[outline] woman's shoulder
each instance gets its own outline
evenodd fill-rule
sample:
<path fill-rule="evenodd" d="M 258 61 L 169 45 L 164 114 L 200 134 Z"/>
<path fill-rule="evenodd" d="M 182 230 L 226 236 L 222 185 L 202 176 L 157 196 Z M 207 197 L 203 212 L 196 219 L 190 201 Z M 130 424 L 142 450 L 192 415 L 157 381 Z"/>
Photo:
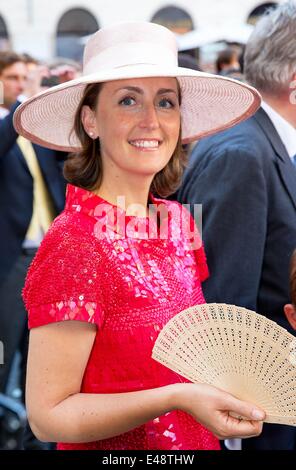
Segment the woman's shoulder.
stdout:
<path fill-rule="evenodd" d="M 192 217 L 190 213 L 190 204 L 182 204 L 176 200 L 165 199 L 156 197 L 153 196 L 152 203 L 156 206 L 159 211 L 165 210 L 175 221 L 182 220 L 186 221 L 187 220 L 192 222 Z"/>
<path fill-rule="evenodd" d="M 23 296 L 26 304 L 29 298 L 34 302 L 34 298 L 40 300 L 40 292 L 47 296 L 51 292 L 54 298 L 57 291 L 65 292 L 80 282 L 84 275 L 87 275 L 83 273 L 89 271 L 95 259 L 96 263 L 100 263 L 100 252 L 99 245 L 91 235 L 91 231 L 88 223 L 83 220 L 81 224 L 80 217 L 74 214 L 64 212 L 56 218 L 44 238 L 28 271 L 23 292 Z"/>
<path fill-rule="evenodd" d="M 186 245 L 186 249 L 190 249 L 194 254 L 197 263 L 200 279 L 202 282 L 209 277 L 209 272 L 207 264 L 206 256 L 199 227 L 199 223 L 201 222 L 201 216 L 200 211 L 188 204 L 182 204 L 175 200 L 171 200 L 156 198 L 155 197 L 153 202 L 158 206 L 163 204 L 163 205 L 171 216 L 175 226 L 174 229 L 174 234 L 178 234 L 177 239 L 177 243 L 181 245 Z M 194 217 L 191 212 L 193 208 Z M 199 209 L 200 205 L 196 208 Z"/>
<path fill-rule="evenodd" d="M 40 247 L 37 253 L 38 259 L 44 255 L 48 256 L 49 251 L 53 254 L 61 253 L 68 254 L 75 248 L 76 249 L 82 246 L 85 250 L 88 246 L 92 246 L 93 240 L 92 233 L 93 225 L 92 221 L 87 218 L 82 214 L 75 213 L 68 211 L 63 211 L 53 222 L 41 243 Z"/>
<path fill-rule="evenodd" d="M 200 213 L 190 204 L 182 204 L 176 200 L 162 199 L 154 197 L 152 202 L 156 205 L 159 212 L 162 212 L 162 207 L 166 211 L 167 215 L 173 222 L 175 227 L 173 228 L 176 232 L 177 228 L 180 233 L 180 239 L 181 241 L 185 235 L 185 238 L 194 233 L 198 236 L 198 243 L 200 247 L 201 242 L 199 234 L 199 227 L 201 220 Z M 194 215 L 191 215 L 193 211 Z"/>
<path fill-rule="evenodd" d="M 103 320 L 103 305 L 101 293 L 99 288 L 102 277 L 102 269 L 103 263 L 100 256 L 99 244 L 94 242 L 94 237 L 91 237 L 84 220 L 81 224 L 78 216 L 65 212 L 56 219 L 47 233 L 28 271 L 23 292 L 23 299 L 28 312 L 29 328 L 35 327 L 58 321 L 71 320 L 85 321 L 101 325 Z"/>
<path fill-rule="evenodd" d="M 166 199 L 161 198 L 154 196 L 151 197 L 152 202 L 158 206 L 159 205 L 164 205 L 167 207 L 174 207 L 181 208 L 184 206 L 176 200 Z"/>

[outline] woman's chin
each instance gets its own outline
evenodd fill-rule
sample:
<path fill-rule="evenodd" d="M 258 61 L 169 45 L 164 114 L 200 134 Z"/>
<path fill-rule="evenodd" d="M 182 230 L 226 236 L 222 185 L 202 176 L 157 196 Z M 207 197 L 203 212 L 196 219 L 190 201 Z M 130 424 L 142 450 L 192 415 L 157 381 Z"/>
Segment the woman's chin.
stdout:
<path fill-rule="evenodd" d="M 151 165 L 148 169 L 147 166 L 139 169 L 139 167 L 134 169 L 134 174 L 137 174 L 140 178 L 141 176 L 147 178 L 151 177 L 152 178 L 164 168 L 164 166 L 155 165 L 152 167 Z"/>

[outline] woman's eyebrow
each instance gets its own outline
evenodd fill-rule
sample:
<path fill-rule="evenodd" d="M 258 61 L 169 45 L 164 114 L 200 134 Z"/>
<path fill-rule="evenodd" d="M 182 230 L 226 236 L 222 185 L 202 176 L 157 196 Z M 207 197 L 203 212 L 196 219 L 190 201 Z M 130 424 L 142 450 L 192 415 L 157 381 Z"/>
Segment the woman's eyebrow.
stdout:
<path fill-rule="evenodd" d="M 158 94 L 173 93 L 176 95 L 177 95 L 177 91 L 173 89 L 161 88 L 163 89 L 159 89 L 157 93 Z"/>
<path fill-rule="evenodd" d="M 125 87 L 121 87 L 115 90 L 115 93 L 122 90 L 132 91 L 143 95 L 144 93 L 144 92 L 141 88 L 133 86 L 127 86 Z M 167 93 L 173 93 L 176 95 L 177 95 L 177 91 L 173 89 L 166 88 L 162 88 L 158 90 L 157 93 L 159 95 Z"/>

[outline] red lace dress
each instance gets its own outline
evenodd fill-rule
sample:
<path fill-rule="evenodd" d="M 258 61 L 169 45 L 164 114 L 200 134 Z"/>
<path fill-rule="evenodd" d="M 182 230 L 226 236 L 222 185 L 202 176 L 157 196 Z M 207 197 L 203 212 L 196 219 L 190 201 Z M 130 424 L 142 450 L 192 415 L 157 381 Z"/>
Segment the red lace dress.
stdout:
<path fill-rule="evenodd" d="M 152 349 L 159 332 L 171 317 L 191 305 L 205 303 L 200 283 L 207 277 L 207 269 L 204 253 L 199 239 L 199 248 L 193 251 L 183 226 L 180 234 L 178 214 L 189 214 L 177 203 L 153 198 L 153 203 L 168 209 L 168 215 L 163 217 L 159 226 L 156 218 L 129 217 L 121 210 L 88 191 L 68 184 L 65 210 L 52 224 L 29 270 L 24 290 L 24 297 L 29 317 L 29 329 L 49 323 L 70 320 L 86 321 L 97 325 L 97 335 L 85 371 L 80 392 L 106 394 L 149 389 L 187 380 L 151 359 Z M 178 450 L 219 449 L 219 441 L 207 430 L 186 413 L 174 410 L 122 435 L 95 442 L 76 444 L 58 443 L 58 449 L 108 449 L 112 450 L 135 449 Z M 151 232 L 147 238 L 147 226 Z M 184 226 L 189 228 L 187 221 Z"/>

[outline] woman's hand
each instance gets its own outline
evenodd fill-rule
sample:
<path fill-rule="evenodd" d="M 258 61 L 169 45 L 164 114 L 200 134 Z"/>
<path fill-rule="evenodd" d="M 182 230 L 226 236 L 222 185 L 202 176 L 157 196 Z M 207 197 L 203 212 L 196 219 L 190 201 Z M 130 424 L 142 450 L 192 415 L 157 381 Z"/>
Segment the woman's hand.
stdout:
<path fill-rule="evenodd" d="M 263 424 L 251 414 L 256 408 L 252 405 L 238 400 L 229 394 L 211 386 L 200 384 L 178 383 L 152 389 L 121 393 L 82 393 L 81 388 L 86 366 L 91 353 L 96 334 L 96 326 L 88 323 L 70 320 L 46 325 L 31 329 L 30 336 L 27 376 L 27 391 L 26 396 L 28 417 L 33 431 L 39 439 L 45 441 L 79 443 L 107 439 L 122 434 L 175 409 L 181 409 L 191 414 L 199 422 L 221 439 L 232 437 L 249 437 L 260 433 Z M 231 416 L 230 413 L 246 416 L 246 420 L 240 420 Z"/>
<path fill-rule="evenodd" d="M 176 384 L 175 392 L 173 398 L 173 407 L 185 411 L 191 415 L 201 424 L 212 432 L 218 439 L 235 438 L 243 438 L 256 436 L 261 433 L 263 424 L 262 420 L 265 418 L 265 413 L 255 406 L 247 402 L 239 400 L 230 394 L 210 385 L 204 384 L 189 384 Z M 241 416 L 243 419 L 235 417 L 231 415 Z"/>

